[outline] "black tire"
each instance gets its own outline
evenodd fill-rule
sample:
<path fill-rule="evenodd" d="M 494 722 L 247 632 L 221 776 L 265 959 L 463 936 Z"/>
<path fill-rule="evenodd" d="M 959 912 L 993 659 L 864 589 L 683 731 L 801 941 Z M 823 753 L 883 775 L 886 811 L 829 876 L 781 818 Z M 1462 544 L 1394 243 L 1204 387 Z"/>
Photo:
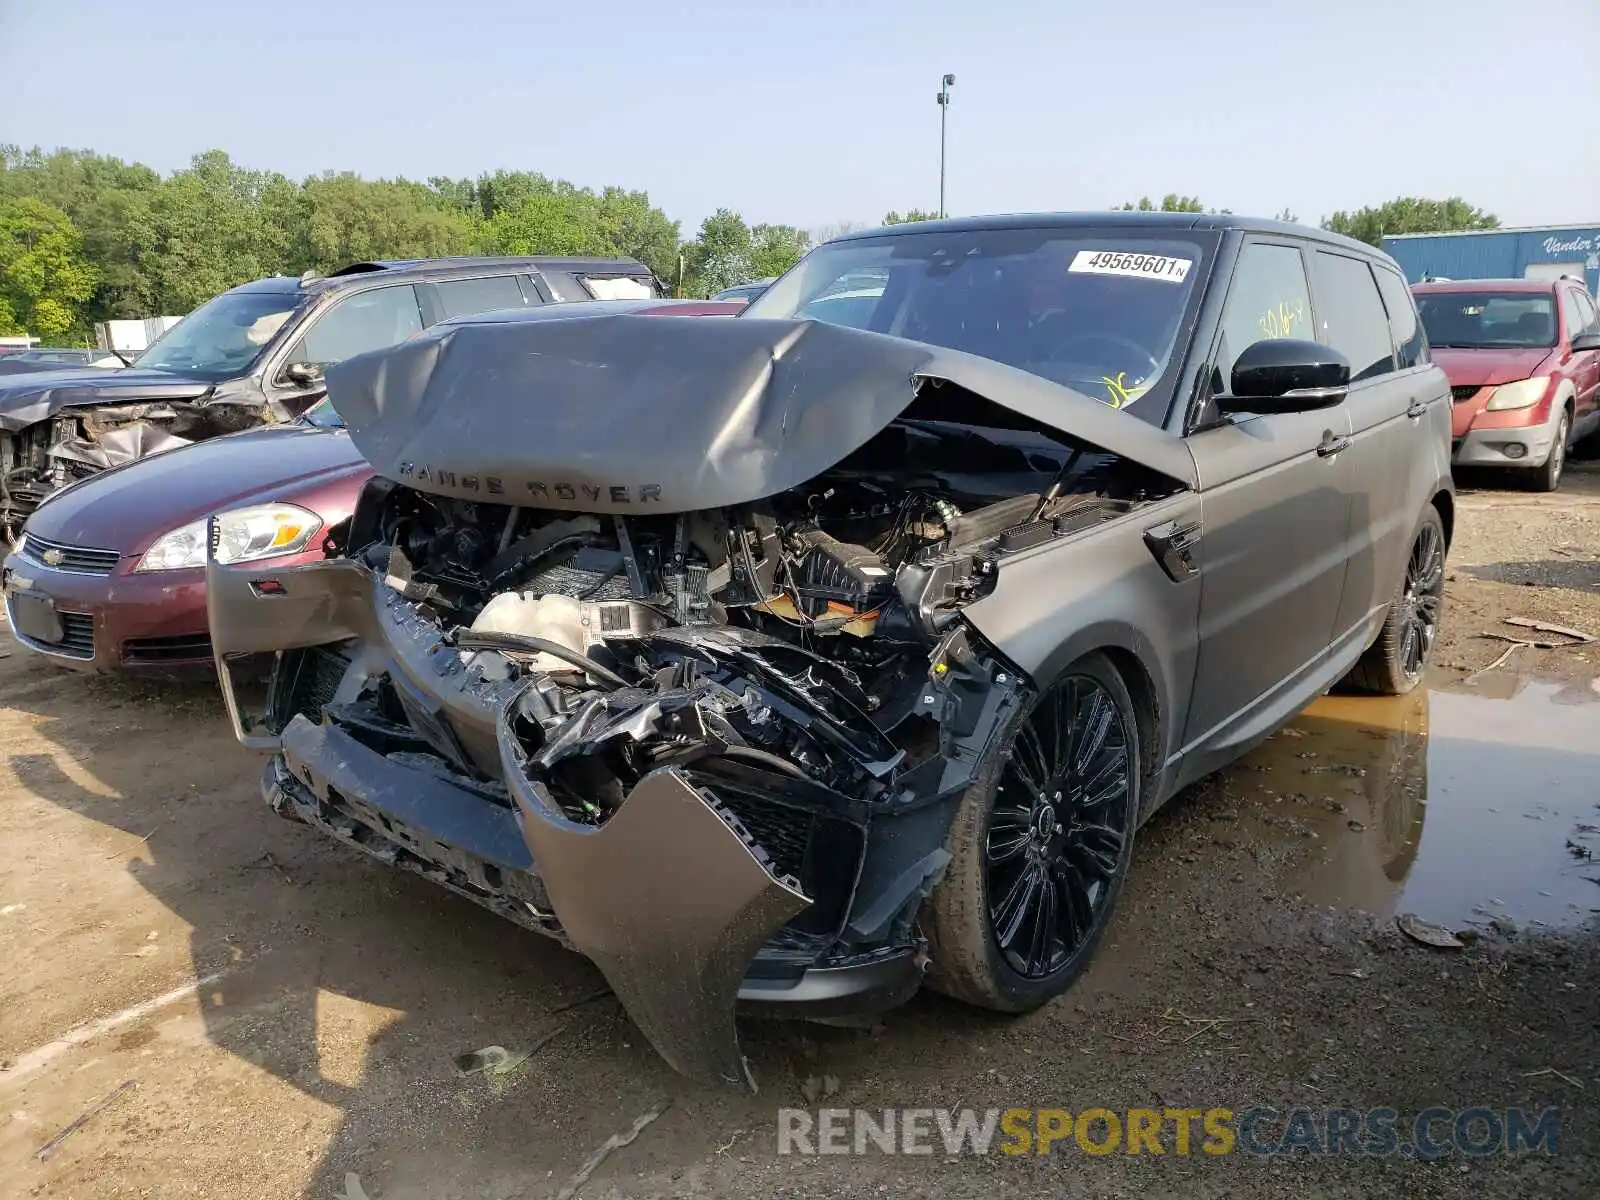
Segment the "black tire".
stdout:
<path fill-rule="evenodd" d="M 1570 415 L 1563 410 L 1552 447 L 1545 463 L 1530 475 L 1531 490 L 1547 493 L 1554 492 L 1559 488 L 1566 460 L 1567 442 L 1570 431 Z"/>
<path fill-rule="evenodd" d="M 1438 511 L 1430 503 L 1417 530 L 1396 595 L 1390 601 L 1383 625 L 1376 639 L 1346 679 L 1349 684 L 1364 691 L 1387 695 L 1403 695 L 1421 683 L 1431 656 L 1443 610 L 1445 540 L 1443 523 Z"/>
<path fill-rule="evenodd" d="M 1137 714 L 1122 676 L 1105 656 L 1094 652 L 1072 663 L 1050 687 L 1013 717 L 961 801 L 945 843 L 953 858 L 925 910 L 923 923 L 931 950 L 930 986 L 946 995 L 985 1008 L 1008 1012 L 1030 1011 L 1065 991 L 1087 965 L 1110 918 L 1128 871 L 1140 799 L 1140 753 Z M 1058 749 L 1063 730 L 1067 752 Z"/>

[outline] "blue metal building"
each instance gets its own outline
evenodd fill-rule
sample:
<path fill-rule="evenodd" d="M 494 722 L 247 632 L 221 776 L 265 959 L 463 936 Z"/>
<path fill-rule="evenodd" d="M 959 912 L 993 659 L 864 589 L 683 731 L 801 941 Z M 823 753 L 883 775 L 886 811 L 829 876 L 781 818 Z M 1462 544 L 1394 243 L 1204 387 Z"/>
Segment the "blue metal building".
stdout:
<path fill-rule="evenodd" d="M 1515 228 L 1466 232 L 1393 235 L 1383 238 L 1383 249 L 1400 263 L 1410 283 L 1427 276 L 1461 279 L 1488 278 L 1555 278 L 1567 274 L 1584 278 L 1591 294 L 1600 294 L 1600 225 Z"/>

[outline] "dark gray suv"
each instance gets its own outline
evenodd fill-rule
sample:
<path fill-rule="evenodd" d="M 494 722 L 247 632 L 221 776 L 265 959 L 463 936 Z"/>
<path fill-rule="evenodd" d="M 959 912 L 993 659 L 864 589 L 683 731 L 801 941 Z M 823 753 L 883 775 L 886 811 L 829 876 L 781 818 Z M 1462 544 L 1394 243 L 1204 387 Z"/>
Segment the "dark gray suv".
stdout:
<path fill-rule="evenodd" d="M 1397 266 L 1369 245 L 1298 226 L 1217 216 L 1128 213 L 988 218 L 919 224 L 850 235 L 815 249 L 732 321 L 662 322 L 627 316 L 464 321 L 332 369 L 329 391 L 375 472 L 328 560 L 284 570 L 209 566 L 210 624 L 229 712 L 244 743 L 273 752 L 263 786 L 274 811 L 450 888 L 592 957 L 645 1035 L 678 1069 L 743 1080 L 735 1006 L 831 1017 L 899 1003 L 923 982 L 989 1009 L 1024 1011 L 1062 993 L 1088 962 L 1118 899 L 1139 825 L 1177 791 L 1251 748 L 1337 683 L 1399 693 L 1421 680 L 1437 632 L 1451 522 L 1450 397 Z M 265 664 L 274 680 L 263 697 L 245 689 Z"/>
<path fill-rule="evenodd" d="M 459 258 L 355 263 L 326 275 L 268 278 L 244 284 L 214 297 L 157 340 L 127 370 L 65 369 L 0 377 L 0 533 L 10 539 L 43 497 L 61 486 L 105 468 L 188 442 L 296 416 L 324 394 L 322 368 L 353 355 L 389 346 L 449 317 L 495 309 L 531 307 L 560 301 L 657 297 L 662 287 L 643 264 L 628 258 L 527 258 Z"/>

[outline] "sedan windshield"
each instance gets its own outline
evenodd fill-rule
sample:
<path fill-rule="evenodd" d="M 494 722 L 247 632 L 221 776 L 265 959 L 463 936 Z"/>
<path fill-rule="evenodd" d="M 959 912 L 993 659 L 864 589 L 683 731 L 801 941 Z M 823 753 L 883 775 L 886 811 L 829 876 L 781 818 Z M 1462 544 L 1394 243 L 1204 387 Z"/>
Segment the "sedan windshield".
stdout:
<path fill-rule="evenodd" d="M 987 357 L 1070 387 L 1159 424 L 1165 417 L 1174 349 L 1200 279 L 1204 248 L 1197 239 L 1149 237 L 1125 230 L 1027 229 L 902 233 L 820 246 L 751 303 L 741 317 L 812 319 L 890 334 Z"/>
<path fill-rule="evenodd" d="M 294 312 L 302 297 L 296 292 L 249 291 L 220 294 L 191 313 L 150 346 L 133 364 L 139 367 L 177 373 L 213 382 L 244 374 Z"/>
<path fill-rule="evenodd" d="M 1543 348 L 1555 345 L 1556 328 L 1553 295 L 1546 293 L 1465 291 L 1461 292 L 1429 292 L 1417 296 L 1419 312 L 1430 344 L 1435 347 L 1456 348 Z"/>
<path fill-rule="evenodd" d="M 313 427 L 325 429 L 342 429 L 346 425 L 329 399 L 324 397 L 302 414 L 300 420 Z"/>

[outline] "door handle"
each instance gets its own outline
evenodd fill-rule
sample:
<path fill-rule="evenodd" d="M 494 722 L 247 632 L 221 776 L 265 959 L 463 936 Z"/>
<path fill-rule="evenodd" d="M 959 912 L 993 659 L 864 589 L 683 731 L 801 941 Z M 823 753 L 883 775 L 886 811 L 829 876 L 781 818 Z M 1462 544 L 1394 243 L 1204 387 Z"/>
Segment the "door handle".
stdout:
<path fill-rule="evenodd" d="M 1406 411 L 1406 416 L 1413 421 L 1420 420 L 1427 412 L 1431 405 L 1430 401 L 1418 399 L 1413 399 Z"/>
<path fill-rule="evenodd" d="M 1352 443 L 1352 437 L 1343 435 L 1336 435 L 1330 430 L 1324 433 L 1323 438 L 1316 451 L 1319 456 L 1326 458 L 1334 457 L 1349 447 Z"/>

